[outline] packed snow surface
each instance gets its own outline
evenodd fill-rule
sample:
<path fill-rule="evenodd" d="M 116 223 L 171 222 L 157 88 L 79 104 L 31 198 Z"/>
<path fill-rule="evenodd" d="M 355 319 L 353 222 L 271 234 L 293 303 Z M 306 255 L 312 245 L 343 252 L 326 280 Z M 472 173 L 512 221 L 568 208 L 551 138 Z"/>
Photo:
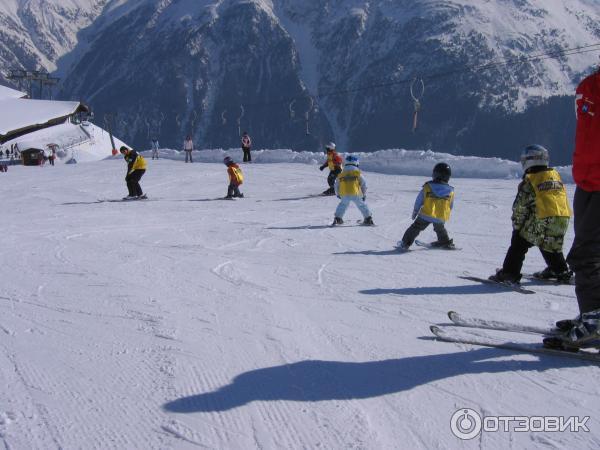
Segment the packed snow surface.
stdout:
<path fill-rule="evenodd" d="M 457 178 L 455 209 L 448 228 L 461 252 L 419 249 L 401 255 L 392 249 L 408 225 L 414 199 L 426 177 L 368 173 L 368 199 L 377 227 L 329 227 L 337 201 L 336 197 L 307 197 L 325 189 L 325 175 L 313 165 L 280 163 L 243 165 L 247 182 L 241 187 L 247 198 L 231 201 L 218 200 L 226 193 L 226 172 L 222 164 L 151 160 L 141 184 L 151 200 L 134 202 L 96 202 L 125 196 L 125 162 L 111 159 L 84 164 L 38 167 L 12 167 L 0 176 L 2 205 L 0 243 L 0 445 L 10 449 L 91 448 L 161 449 L 210 448 L 318 448 L 415 449 L 600 448 L 598 366 L 589 362 L 433 341 L 428 325 L 445 322 L 448 309 L 499 320 L 545 325 L 578 313 L 573 286 L 526 285 L 537 293 L 527 296 L 459 279 L 465 271 L 486 277 L 501 265 L 511 234 L 510 214 L 518 180 Z M 489 432 L 472 441 L 459 441 L 450 431 L 450 417 L 460 408 L 472 408 L 485 416 L 591 416 L 588 433 Z M 525 261 L 525 273 L 544 268 L 539 252 L 532 250 Z M 361 217 L 352 206 L 344 217 L 350 226 Z M 535 343 L 539 336 L 508 334 L 508 338 Z M 435 238 L 430 228 L 419 237 L 427 242 Z M 572 229 L 568 231 L 566 249 L 572 243 Z"/>

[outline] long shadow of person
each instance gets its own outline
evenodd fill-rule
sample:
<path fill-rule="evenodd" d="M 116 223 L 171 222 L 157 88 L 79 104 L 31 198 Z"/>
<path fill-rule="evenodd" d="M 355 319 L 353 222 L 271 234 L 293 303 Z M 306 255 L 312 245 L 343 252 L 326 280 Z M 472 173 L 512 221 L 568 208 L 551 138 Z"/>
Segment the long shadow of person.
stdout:
<path fill-rule="evenodd" d="M 591 364 L 589 362 L 542 356 L 537 360 L 530 361 L 490 360 L 513 352 L 497 349 L 483 348 L 466 352 L 420 356 L 379 361 L 353 362 L 310 360 L 248 371 L 235 377 L 231 383 L 214 391 L 180 398 L 167 403 L 162 407 L 167 411 L 179 413 L 210 412 L 225 411 L 248 404 L 253 401 L 274 401 L 281 400 L 309 402 L 371 398 L 405 391 L 437 380 L 469 374 L 536 371 L 541 372 L 554 368 L 575 367 Z"/>

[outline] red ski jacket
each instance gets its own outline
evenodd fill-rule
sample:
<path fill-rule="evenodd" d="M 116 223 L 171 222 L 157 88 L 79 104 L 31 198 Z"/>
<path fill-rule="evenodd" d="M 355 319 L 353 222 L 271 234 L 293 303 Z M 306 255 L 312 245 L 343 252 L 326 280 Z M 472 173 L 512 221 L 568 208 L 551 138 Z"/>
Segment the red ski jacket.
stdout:
<path fill-rule="evenodd" d="M 590 75 L 579 84 L 576 91 L 576 106 L 577 120 L 575 149 L 573 157 L 573 177 L 578 187 L 589 192 L 600 191 L 600 69 L 594 74 Z"/>

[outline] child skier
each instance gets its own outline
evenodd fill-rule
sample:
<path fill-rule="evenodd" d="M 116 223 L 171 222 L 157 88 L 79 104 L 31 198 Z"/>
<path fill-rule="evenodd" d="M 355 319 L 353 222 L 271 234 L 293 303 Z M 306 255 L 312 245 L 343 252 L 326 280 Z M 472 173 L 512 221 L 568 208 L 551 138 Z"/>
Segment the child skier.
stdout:
<path fill-rule="evenodd" d="M 490 280 L 498 282 L 518 283 L 521 278 L 521 269 L 528 249 L 534 246 L 539 248 L 548 267 L 542 271 L 538 272 L 533 276 L 544 279 L 556 279 L 562 282 L 569 282 L 572 276 L 562 252 L 563 242 L 568 226 L 571 213 L 565 188 L 557 171 L 549 166 L 549 151 L 541 145 L 530 145 L 521 153 L 521 163 L 525 172 L 513 204 L 512 212 L 513 235 L 502 267 L 496 274 L 489 277 Z"/>
<path fill-rule="evenodd" d="M 353 155 L 346 155 L 345 167 L 337 177 L 334 184 L 334 190 L 337 197 L 342 199 L 336 209 L 333 225 L 343 224 L 343 216 L 350 202 L 353 202 L 361 212 L 364 218 L 363 225 L 374 225 L 371 213 L 365 202 L 366 198 L 367 188 L 366 182 L 359 169 L 359 161 L 357 157 Z"/>
<path fill-rule="evenodd" d="M 448 184 L 451 176 L 451 169 L 449 165 L 445 163 L 439 163 L 435 165 L 432 174 L 432 180 L 425 183 L 417 197 L 414 206 L 412 216 L 413 222 L 404 234 L 402 240 L 397 243 L 397 248 L 401 251 L 406 251 L 414 242 L 417 236 L 431 224 L 432 224 L 437 237 L 437 241 L 430 243 L 432 247 L 451 249 L 455 248 L 453 240 L 449 238 L 447 231 L 445 227 L 445 222 L 449 220 L 454 200 L 454 188 Z"/>
<path fill-rule="evenodd" d="M 143 199 L 148 198 L 143 193 L 139 182 L 146 170 L 147 166 L 146 160 L 134 150 L 130 149 L 125 146 L 121 146 L 120 151 L 128 165 L 126 178 L 125 179 L 129 193 L 129 196 L 123 198 L 123 200 L 128 200 Z"/>
<path fill-rule="evenodd" d="M 327 161 L 322 165 L 318 168 L 322 171 L 326 168 L 329 168 L 330 172 L 327 179 L 328 185 L 330 187 L 321 194 L 325 195 L 335 195 L 335 190 L 334 186 L 337 176 L 341 173 L 342 169 L 342 159 L 340 155 L 335 151 L 336 147 L 335 143 L 331 142 L 326 147 Z"/>
<path fill-rule="evenodd" d="M 159 143 L 157 138 L 155 137 L 154 136 L 151 140 L 152 156 L 152 160 L 157 159 L 158 161 L 159 157 Z"/>
<path fill-rule="evenodd" d="M 223 161 L 227 167 L 227 171 L 229 178 L 228 192 L 227 193 L 226 199 L 231 199 L 235 197 L 243 198 L 245 196 L 239 190 L 239 186 L 242 184 L 244 179 L 242 171 L 238 164 L 235 163 L 231 157 L 226 156 Z"/>
<path fill-rule="evenodd" d="M 241 146 L 243 153 L 243 162 L 250 162 L 252 161 L 251 152 L 251 148 L 252 142 L 250 137 L 247 131 L 244 131 L 241 140 Z"/>

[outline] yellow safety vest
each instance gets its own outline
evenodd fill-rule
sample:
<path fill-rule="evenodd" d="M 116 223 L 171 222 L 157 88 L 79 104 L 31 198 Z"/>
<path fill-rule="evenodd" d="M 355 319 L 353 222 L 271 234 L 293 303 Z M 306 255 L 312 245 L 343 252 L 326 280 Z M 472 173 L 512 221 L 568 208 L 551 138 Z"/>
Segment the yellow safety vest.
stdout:
<path fill-rule="evenodd" d="M 232 172 L 234 177 L 235 177 L 237 184 L 240 185 L 243 183 L 244 179 L 244 178 L 241 168 L 231 167 Z"/>
<path fill-rule="evenodd" d="M 445 222 L 449 220 L 451 212 L 451 204 L 454 197 L 454 192 L 452 192 L 446 197 L 437 197 L 428 182 L 423 186 L 424 194 L 424 202 L 422 207 L 420 213 L 426 216 L 434 218 Z"/>
<path fill-rule="evenodd" d="M 571 212 L 567 196 L 566 190 L 559 174 L 555 169 L 525 175 L 527 179 L 533 188 L 535 194 L 536 208 L 536 214 L 537 218 L 542 219 L 550 217 L 571 217 Z"/>
<path fill-rule="evenodd" d="M 131 169 L 131 171 L 138 170 L 146 170 L 147 168 L 147 163 L 145 159 L 139 154 L 138 155 Z M 128 155 L 127 155 L 125 160 L 129 161 Z"/>
<path fill-rule="evenodd" d="M 342 171 L 338 176 L 339 185 L 338 192 L 340 196 L 363 196 L 362 191 L 360 185 L 360 179 L 361 173 L 359 169 L 351 169 L 353 170 Z"/>

